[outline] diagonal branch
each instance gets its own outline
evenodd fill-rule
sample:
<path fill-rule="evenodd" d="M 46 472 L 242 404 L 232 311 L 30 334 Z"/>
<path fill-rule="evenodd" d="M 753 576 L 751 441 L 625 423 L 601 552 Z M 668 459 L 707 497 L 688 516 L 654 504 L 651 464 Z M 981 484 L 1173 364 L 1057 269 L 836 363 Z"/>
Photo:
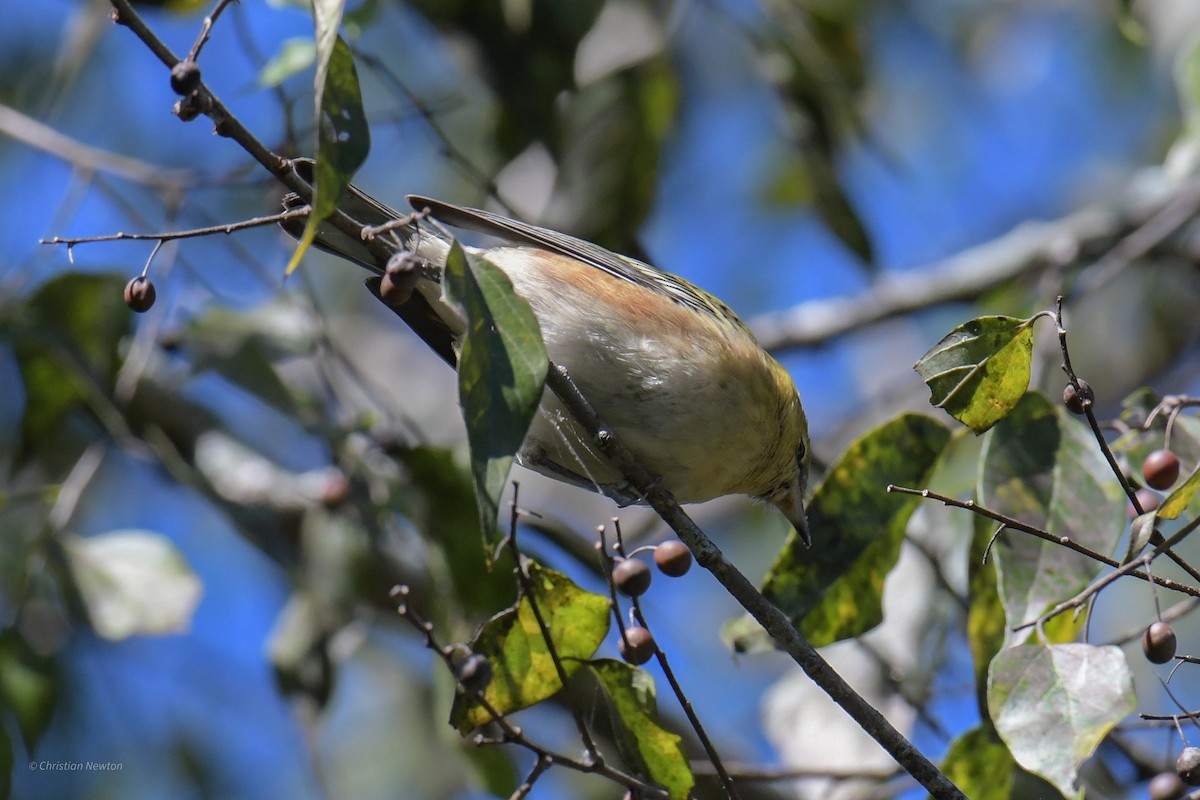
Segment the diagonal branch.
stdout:
<path fill-rule="evenodd" d="M 599 448 L 691 550 L 698 564 L 710 572 L 768 633 L 778 647 L 789 655 L 817 685 L 938 800 L 966 800 L 962 792 L 876 709 L 857 693 L 801 635 L 786 614 L 768 601 L 749 580 L 732 565 L 712 540 L 687 516 L 678 503 L 634 457 L 600 417 L 562 367 L 552 364 L 545 383 L 589 433 Z"/>
<path fill-rule="evenodd" d="M 949 302 L 972 300 L 989 290 L 1014 279 L 1088 259 L 1097 259 L 1074 291 L 1087 292 L 1108 281 L 1133 260 L 1146 254 L 1194 217 L 1200 208 L 1200 175 L 1177 183 L 1168 181 L 1159 169 L 1148 169 L 1130 182 L 1139 190 L 1129 189 L 1118 203 L 1098 203 L 1056 220 L 1025 222 L 1006 234 L 921 268 L 886 274 L 858 295 L 806 302 L 791 308 L 759 315 L 748 322 L 767 350 L 809 347 L 889 319 Z M 1154 187 L 1149 193 L 1143 188 L 1147 183 Z"/>
<path fill-rule="evenodd" d="M 81 170 L 108 173 L 136 183 L 166 190 L 178 190 L 198 183 L 200 176 L 193 170 L 167 168 L 84 144 L 4 104 L 0 104 L 0 132 L 24 144 L 55 156 Z"/>

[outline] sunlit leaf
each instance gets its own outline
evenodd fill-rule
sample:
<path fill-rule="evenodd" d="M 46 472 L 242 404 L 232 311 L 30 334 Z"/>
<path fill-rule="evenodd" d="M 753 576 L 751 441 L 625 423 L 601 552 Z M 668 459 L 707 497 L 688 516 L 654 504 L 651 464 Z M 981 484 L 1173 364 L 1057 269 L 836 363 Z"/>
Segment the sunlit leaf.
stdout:
<path fill-rule="evenodd" d="M 943 773 L 971 800 L 1010 800 L 1015 763 L 1006 746 L 996 739 L 990 726 L 972 728 L 953 741 L 941 765 Z"/>
<path fill-rule="evenodd" d="M 1157 511 L 1156 516 L 1162 519 L 1177 519 L 1188 507 L 1200 489 L 1200 466 L 1185 481 L 1174 489 L 1163 502 Z"/>
<path fill-rule="evenodd" d="M 687 798 L 695 782 L 678 735 L 667 731 L 658 724 L 653 681 L 647 672 L 620 661 L 601 659 L 587 664 L 604 688 L 613 716 L 614 735 L 623 758 L 651 781 L 667 789 L 671 798 L 681 800 Z"/>
<path fill-rule="evenodd" d="M 1117 646 L 1068 645 L 1022 645 L 1004 650 L 993 660 L 989 678 L 988 704 L 995 727 L 1019 765 L 1051 781 L 1067 798 L 1082 794 L 1078 784 L 1078 769 L 1115 725 L 1136 708 L 1132 677 L 1123 652 Z"/>
<path fill-rule="evenodd" d="M 981 505 L 1057 536 L 1067 536 L 1079 544 L 1110 555 L 1126 526 L 1125 495 L 1088 429 L 1077 419 L 1039 393 L 1029 393 L 1010 414 L 990 432 L 985 443 L 978 496 Z M 1075 594 L 1097 575 L 1102 565 L 1089 557 L 1025 533 L 1009 530 L 1000 535 L 992 551 L 1000 577 L 1000 591 L 1011 628 L 1033 621 L 1051 605 Z M 1025 639 L 1029 630 L 1011 636 L 1010 643 Z"/>
<path fill-rule="evenodd" d="M 949 439 L 949 430 L 930 417 L 907 413 L 869 432 L 852 443 L 824 477 L 807 509 L 815 546 L 806 549 L 794 533 L 767 574 L 763 589 L 764 594 L 799 624 L 800 632 L 817 646 L 856 636 L 877 625 L 882 619 L 882 586 L 897 558 L 908 520 L 919 498 L 886 491 L 887 485 L 922 486 Z M 735 647 L 748 646 L 749 642 L 735 642 Z"/>
<path fill-rule="evenodd" d="M 978 433 L 985 432 L 1011 411 L 1027 390 L 1030 374 L 1032 347 L 1032 320 L 1001 316 L 985 316 L 967 322 L 953 330 L 919 360 L 914 367 L 931 390 L 931 404 L 943 409 Z"/>
<path fill-rule="evenodd" d="M 486 656 L 492 665 L 493 676 L 484 693 L 489 705 L 504 714 L 527 707 L 554 695 L 563 686 L 533 610 L 534 602 L 547 625 L 563 669 L 569 675 L 594 654 L 606 635 L 610 624 L 608 598 L 582 589 L 561 573 L 528 563 L 532 591 L 513 608 L 503 611 L 484 624 L 471 643 L 471 652 Z M 492 717 L 484 707 L 459 694 L 451 711 L 451 724 L 466 733 L 490 721 Z"/>
<path fill-rule="evenodd" d="M 507 275 L 484 259 L 468 258 L 456 242 L 448 254 L 444 286 L 449 298 L 463 309 L 469 326 L 462 344 L 458 366 L 460 399 L 467 428 L 473 474 L 483 528 L 491 540 L 496 538 L 500 502 L 515 455 L 524 438 L 541 397 L 549 363 L 538 323 L 527 302 L 515 293 Z"/>
<path fill-rule="evenodd" d="M 89 619 L 98 634 L 108 639 L 119 640 L 135 635 L 158 635 L 178 633 L 187 630 L 202 593 L 201 582 L 172 543 L 160 534 L 141 530 L 122 530 L 83 538 L 67 535 L 64 545 L 76 584 L 85 602 Z"/>
<path fill-rule="evenodd" d="M 207 7 L 210 3 L 206 0 L 165 0 L 162 4 L 164 8 L 170 11 L 181 14 L 193 14 Z"/>

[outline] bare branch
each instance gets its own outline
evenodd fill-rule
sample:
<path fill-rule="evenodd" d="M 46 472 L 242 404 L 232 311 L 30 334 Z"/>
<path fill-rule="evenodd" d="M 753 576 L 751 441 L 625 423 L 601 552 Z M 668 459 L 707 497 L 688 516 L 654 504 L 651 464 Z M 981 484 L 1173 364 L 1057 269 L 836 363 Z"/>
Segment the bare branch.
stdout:
<path fill-rule="evenodd" d="M 806 302 L 785 310 L 758 315 L 749 324 L 767 350 L 810 347 L 888 319 L 949 302 L 973 300 L 986 291 L 1028 274 L 1064 267 L 1090 254 L 1101 256 L 1075 288 L 1075 292 L 1091 291 L 1109 280 L 1134 259 L 1145 254 L 1195 216 L 1200 205 L 1200 176 L 1178 184 L 1170 184 L 1158 168 L 1136 175 L 1129 184 L 1140 188 L 1128 190 L 1117 204 L 1101 202 L 1056 220 L 1025 222 L 1004 235 L 919 269 L 885 274 L 869 288 L 855 296 Z M 1139 187 L 1147 184 L 1154 186 L 1149 193 Z"/>
<path fill-rule="evenodd" d="M 166 168 L 84 144 L 6 105 L 0 104 L 0 132 L 24 144 L 55 156 L 81 170 L 107 173 L 140 184 L 166 190 L 178 190 L 200 183 L 200 175 L 192 170 Z"/>
<path fill-rule="evenodd" d="M 116 241 L 156 241 L 163 242 L 178 239 L 199 237 L 233 233 L 245 229 L 277 224 L 284 220 L 307 217 L 311 210 L 308 205 L 276 214 L 244 220 L 238 222 L 181 231 L 139 234 L 122 232 L 88 237 L 55 237 L 40 240 L 40 244 L 74 246 L 79 244 Z"/>

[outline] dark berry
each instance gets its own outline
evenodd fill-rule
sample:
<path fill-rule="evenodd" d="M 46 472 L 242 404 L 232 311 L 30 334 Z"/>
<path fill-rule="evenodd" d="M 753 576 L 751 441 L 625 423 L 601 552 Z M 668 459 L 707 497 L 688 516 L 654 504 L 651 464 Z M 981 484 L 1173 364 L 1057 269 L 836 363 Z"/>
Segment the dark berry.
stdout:
<path fill-rule="evenodd" d="M 1172 772 L 1162 772 L 1154 776 L 1149 782 L 1148 791 L 1150 800 L 1180 800 L 1186 792 L 1187 788 L 1180 776 Z"/>
<path fill-rule="evenodd" d="M 1176 771 L 1180 779 L 1190 786 L 1200 786 L 1200 747 L 1184 747 L 1176 761 Z"/>
<path fill-rule="evenodd" d="M 692 562 L 692 555 L 688 548 L 679 539 L 672 539 L 657 545 L 654 551 L 654 561 L 659 570 L 664 574 L 670 577 L 679 577 L 689 572 Z"/>
<path fill-rule="evenodd" d="M 1063 391 L 1063 401 L 1067 408 L 1074 414 L 1081 415 L 1085 413 L 1085 401 L 1091 402 L 1094 401 L 1094 392 L 1088 383 L 1080 378 L 1079 382 L 1079 390 L 1078 392 L 1073 384 L 1068 383 Z"/>
<path fill-rule="evenodd" d="M 651 583 L 652 575 L 647 565 L 639 560 L 631 558 L 619 561 L 613 569 L 612 576 L 614 584 L 621 593 L 630 597 L 638 597 L 647 591 Z"/>
<path fill-rule="evenodd" d="M 148 311 L 153 305 L 156 299 L 156 290 L 152 282 L 144 276 L 138 276 L 128 282 L 124 290 L 124 299 L 128 307 L 134 311 L 140 313 Z"/>
<path fill-rule="evenodd" d="M 380 298 L 389 306 L 398 307 L 408 302 L 413 293 L 412 287 L 403 285 L 394 280 L 391 273 L 387 273 L 381 278 L 379 289 Z"/>
<path fill-rule="evenodd" d="M 1175 656 L 1177 645 L 1177 637 L 1171 626 L 1167 623 L 1160 620 L 1153 623 L 1147 628 L 1143 636 L 1142 643 L 1144 654 L 1149 661 L 1156 664 L 1163 664 L 1172 660 Z"/>
<path fill-rule="evenodd" d="M 653 656 L 656 648 L 652 634 L 646 628 L 639 626 L 631 626 L 625 630 L 625 636 L 619 643 L 619 650 L 622 657 L 626 662 L 636 665 L 644 664 Z"/>
<path fill-rule="evenodd" d="M 173 91 L 182 96 L 189 95 L 199 87 L 201 80 L 201 71 L 197 64 L 190 60 L 183 60 L 175 64 L 170 73 L 170 84 Z"/>
<path fill-rule="evenodd" d="M 481 692 L 485 690 L 493 678 L 493 669 L 487 657 L 481 654 L 475 653 L 465 659 L 458 669 L 457 680 L 468 692 Z"/>
<path fill-rule="evenodd" d="M 420 260 L 416 255 L 408 251 L 401 251 L 392 255 L 387 263 L 384 276 L 381 280 L 379 292 L 382 300 L 392 307 L 397 307 L 409 301 L 420 276 L 418 268 Z"/>
<path fill-rule="evenodd" d="M 1168 449 L 1158 449 L 1147 455 L 1142 465 L 1142 470 L 1146 483 L 1152 488 L 1160 490 L 1169 489 L 1178 479 L 1180 472 L 1180 462 L 1178 457 Z"/>

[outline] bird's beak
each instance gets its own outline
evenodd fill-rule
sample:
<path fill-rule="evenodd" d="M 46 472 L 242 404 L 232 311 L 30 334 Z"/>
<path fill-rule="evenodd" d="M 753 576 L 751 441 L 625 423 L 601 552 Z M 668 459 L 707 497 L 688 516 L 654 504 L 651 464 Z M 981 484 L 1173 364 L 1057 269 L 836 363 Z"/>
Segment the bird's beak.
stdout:
<path fill-rule="evenodd" d="M 803 492 L 797 479 L 787 491 L 773 499 L 774 504 L 792 524 L 796 532 L 806 547 L 811 547 L 811 540 L 806 513 L 803 504 Z"/>

